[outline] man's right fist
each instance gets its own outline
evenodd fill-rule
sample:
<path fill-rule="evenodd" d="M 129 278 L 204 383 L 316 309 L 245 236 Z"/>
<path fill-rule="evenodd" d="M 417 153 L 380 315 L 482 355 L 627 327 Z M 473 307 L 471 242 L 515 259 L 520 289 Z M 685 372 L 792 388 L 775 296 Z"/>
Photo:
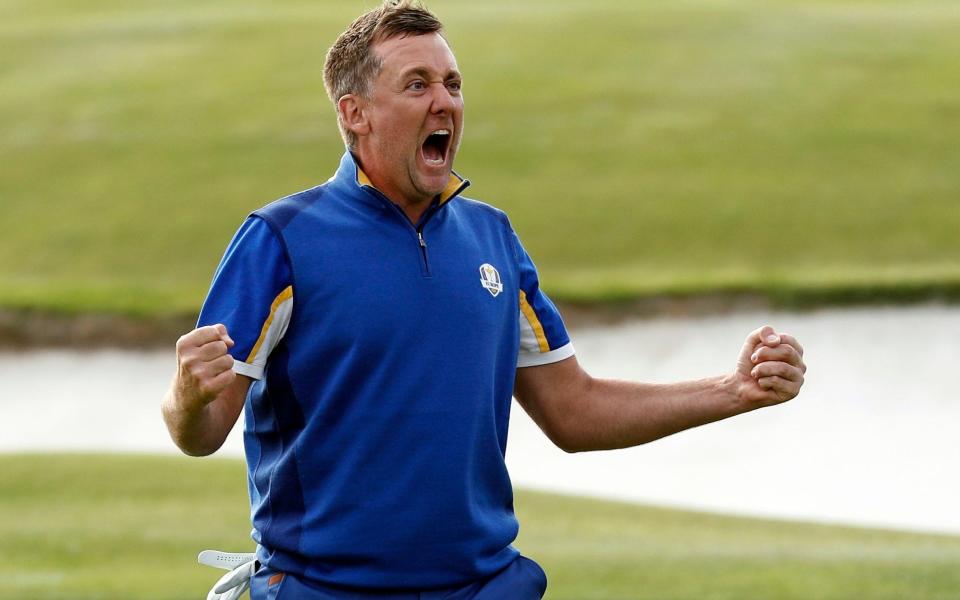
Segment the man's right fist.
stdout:
<path fill-rule="evenodd" d="M 232 369 L 235 360 L 227 352 L 234 344 L 223 324 L 217 324 L 198 328 L 179 338 L 176 345 L 178 368 L 176 397 L 180 400 L 182 409 L 192 412 L 203 408 L 212 401 L 235 380 L 236 376 Z"/>

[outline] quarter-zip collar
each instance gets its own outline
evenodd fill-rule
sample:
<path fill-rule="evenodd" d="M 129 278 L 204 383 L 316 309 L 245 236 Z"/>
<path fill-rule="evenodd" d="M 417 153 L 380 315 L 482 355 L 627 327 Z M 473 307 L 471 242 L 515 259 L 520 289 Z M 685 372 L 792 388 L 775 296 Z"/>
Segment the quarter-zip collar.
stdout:
<path fill-rule="evenodd" d="M 359 166 L 351 152 L 346 151 L 341 160 L 340 165 L 333 179 L 336 183 L 357 189 L 365 189 L 375 190 L 382 196 L 387 197 L 373 185 L 369 178 Z M 439 195 L 438 205 L 442 205 L 453 199 L 464 191 L 470 185 L 470 181 L 452 171 L 450 178 L 445 188 Z"/>

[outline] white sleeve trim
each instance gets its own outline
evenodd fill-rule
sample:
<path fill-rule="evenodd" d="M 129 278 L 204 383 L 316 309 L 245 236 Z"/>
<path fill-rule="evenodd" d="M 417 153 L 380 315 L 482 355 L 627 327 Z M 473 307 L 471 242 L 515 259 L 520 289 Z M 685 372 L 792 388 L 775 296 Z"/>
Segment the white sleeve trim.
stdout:
<path fill-rule="evenodd" d="M 263 366 L 259 365 L 251 364 L 235 359 L 234 360 L 233 371 L 238 374 L 243 375 L 258 380 L 262 379 L 263 375 Z"/>
<path fill-rule="evenodd" d="M 292 288 L 287 287 L 276 299 L 261 335 L 252 358 L 245 362 L 235 359 L 233 370 L 238 373 L 256 379 L 262 379 L 264 370 L 269 356 L 285 334 L 290 321 L 293 305 Z"/>
<path fill-rule="evenodd" d="M 263 369 L 271 353 L 278 344 L 285 334 L 290 321 L 293 307 L 293 299 L 292 292 L 290 296 L 277 305 L 271 317 L 270 323 L 264 336 L 263 342 L 250 364 L 257 366 Z"/>
<path fill-rule="evenodd" d="M 540 344 L 536 334 L 526 314 L 521 310 L 519 315 L 520 333 L 520 354 L 540 354 Z"/>
<path fill-rule="evenodd" d="M 572 342 L 568 342 L 566 345 L 546 353 L 522 351 L 518 354 L 517 368 L 537 366 L 558 362 L 574 355 L 575 351 Z"/>

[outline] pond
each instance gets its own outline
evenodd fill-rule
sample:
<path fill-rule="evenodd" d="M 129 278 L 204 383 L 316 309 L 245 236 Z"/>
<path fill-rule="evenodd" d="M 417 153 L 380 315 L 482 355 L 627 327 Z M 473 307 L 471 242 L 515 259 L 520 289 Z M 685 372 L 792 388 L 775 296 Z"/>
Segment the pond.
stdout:
<path fill-rule="evenodd" d="M 575 329 L 571 333 L 581 363 L 595 376 L 662 382 L 720 374 L 731 368 L 746 333 L 766 322 L 797 336 L 806 349 L 807 382 L 800 397 L 787 404 L 746 414 L 628 450 L 569 455 L 554 448 L 515 404 L 507 457 L 514 484 L 524 487 L 733 513 L 960 533 L 960 446 L 956 432 L 960 417 L 955 381 L 960 357 L 960 307 L 930 306 L 828 310 L 807 313 L 757 312 L 700 317 L 655 319 Z M 63 451 L 176 452 L 159 417 L 159 401 L 174 370 L 173 348 L 169 351 L 37 351 L 0 354 L 0 376 L 4 382 L 0 405 L 0 451 Z M 236 428 L 219 455 L 242 456 L 242 440 Z"/>

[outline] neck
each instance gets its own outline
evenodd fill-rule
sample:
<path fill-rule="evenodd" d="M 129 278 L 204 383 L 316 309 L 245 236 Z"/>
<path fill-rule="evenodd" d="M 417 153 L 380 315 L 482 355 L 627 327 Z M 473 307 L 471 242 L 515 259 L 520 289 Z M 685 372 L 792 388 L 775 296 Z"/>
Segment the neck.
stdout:
<path fill-rule="evenodd" d="M 397 202 L 393 202 L 398 205 L 410 221 L 411 223 L 415 225 L 419 222 L 423 215 L 431 205 L 431 201 L 418 201 L 420 202 L 403 204 Z M 387 197 L 393 201 L 391 197 L 388 194 Z"/>
<path fill-rule="evenodd" d="M 375 160 L 364 159 L 362 154 L 355 149 L 350 150 L 358 165 L 370 181 L 370 184 L 400 208 L 412 223 L 416 224 L 430 206 L 433 197 L 406 193 L 397 186 L 391 184 L 390 180 L 384 176 L 382 170 L 377 168 Z"/>

